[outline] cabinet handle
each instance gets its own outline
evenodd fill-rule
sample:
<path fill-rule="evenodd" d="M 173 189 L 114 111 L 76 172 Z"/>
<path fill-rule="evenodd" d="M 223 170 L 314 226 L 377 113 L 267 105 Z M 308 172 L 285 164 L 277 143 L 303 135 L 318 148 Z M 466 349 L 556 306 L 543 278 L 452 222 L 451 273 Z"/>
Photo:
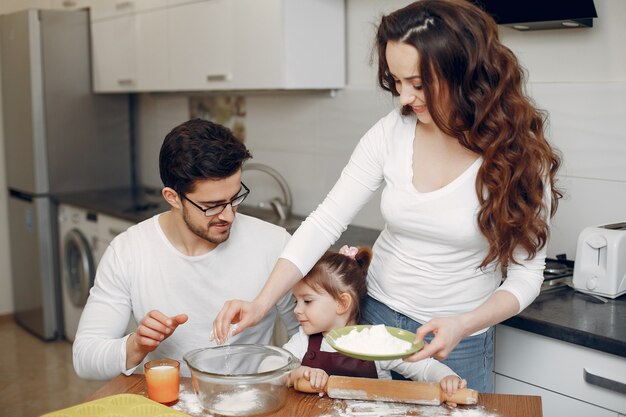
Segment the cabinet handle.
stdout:
<path fill-rule="evenodd" d="M 121 10 L 128 9 L 133 7 L 133 2 L 129 1 L 125 1 L 127 2 L 116 3 L 115 8 L 117 10 Z"/>
<path fill-rule="evenodd" d="M 229 74 L 209 74 L 211 75 L 207 75 L 207 82 L 209 82 L 230 81 L 231 78 Z"/>
<path fill-rule="evenodd" d="M 589 371 L 585 368 L 583 368 L 583 378 L 587 383 L 611 390 L 619 393 L 626 394 L 626 383 L 601 376 L 593 373 Z"/>
<path fill-rule="evenodd" d="M 62 2 L 63 7 L 71 8 L 76 6 L 78 4 L 74 1 L 70 0 L 66 0 Z"/>
<path fill-rule="evenodd" d="M 118 79 L 118 84 L 121 86 L 131 85 L 133 84 L 133 80 L 131 79 Z"/>

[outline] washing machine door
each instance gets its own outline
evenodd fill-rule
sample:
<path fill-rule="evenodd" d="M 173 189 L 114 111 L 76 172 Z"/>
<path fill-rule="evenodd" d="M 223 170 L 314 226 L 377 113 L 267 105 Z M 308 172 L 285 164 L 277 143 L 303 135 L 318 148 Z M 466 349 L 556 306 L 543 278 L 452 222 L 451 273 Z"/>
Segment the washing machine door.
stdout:
<path fill-rule="evenodd" d="M 92 251 L 87 240 L 78 229 L 74 229 L 65 235 L 64 242 L 63 267 L 64 273 L 63 275 L 70 300 L 77 307 L 81 307 L 85 305 L 89 294 L 89 290 L 93 285 L 95 277 L 95 268 Z"/>

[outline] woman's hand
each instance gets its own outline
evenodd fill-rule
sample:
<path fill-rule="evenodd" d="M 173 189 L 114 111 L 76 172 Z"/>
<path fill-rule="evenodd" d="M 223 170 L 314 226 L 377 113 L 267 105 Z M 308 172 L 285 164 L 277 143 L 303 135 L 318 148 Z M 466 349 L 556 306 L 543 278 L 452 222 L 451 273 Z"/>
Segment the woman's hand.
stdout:
<path fill-rule="evenodd" d="M 188 319 L 187 314 L 179 314 L 175 316 L 169 317 L 157 310 L 151 310 L 145 317 L 141 319 L 135 332 L 127 340 L 126 348 L 127 352 L 126 367 L 129 369 L 139 364 L 148 353 L 155 350 L 160 344 L 164 340 L 171 336 L 178 326 L 185 323 Z"/>
<path fill-rule="evenodd" d="M 447 358 L 450 353 L 465 336 L 465 328 L 461 316 L 452 316 L 432 319 L 428 322 L 418 328 L 416 332 L 416 343 L 423 340 L 425 336 L 432 333 L 434 337 L 429 344 L 425 342 L 424 348 L 404 360 L 413 362 L 433 357 L 439 360 Z"/>
<path fill-rule="evenodd" d="M 453 395 L 460 389 L 464 389 L 467 385 L 467 381 L 458 377 L 454 375 L 450 375 L 443 378 L 440 382 L 441 389 L 448 395 Z M 452 407 L 456 407 L 457 403 L 447 401 L 446 404 Z"/>
<path fill-rule="evenodd" d="M 252 302 L 240 300 L 232 300 L 226 301 L 223 307 L 214 320 L 213 336 L 218 344 L 224 344 L 229 336 L 233 336 L 240 333 L 247 328 L 258 323 L 277 302 L 296 282 L 302 278 L 302 274 L 294 263 L 285 259 L 279 259 L 271 273 L 262 290 Z M 231 324 L 237 324 L 236 328 L 231 329 Z"/>
<path fill-rule="evenodd" d="M 216 317 L 213 323 L 213 333 L 216 343 L 221 344 L 225 343 L 229 336 L 234 336 L 247 328 L 256 324 L 263 318 L 267 311 L 257 300 L 250 302 L 240 300 L 228 300 L 224 305 Z M 231 328 L 231 324 L 237 324 L 237 326 Z"/>

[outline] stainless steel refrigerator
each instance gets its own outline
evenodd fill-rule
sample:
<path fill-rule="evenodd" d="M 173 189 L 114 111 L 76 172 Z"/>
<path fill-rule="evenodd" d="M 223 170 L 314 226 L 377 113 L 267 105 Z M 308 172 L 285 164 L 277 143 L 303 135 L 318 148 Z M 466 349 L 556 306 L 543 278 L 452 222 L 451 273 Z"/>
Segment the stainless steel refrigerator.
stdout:
<path fill-rule="evenodd" d="M 3 115 L 8 201 L 12 283 L 15 319 L 20 325 L 45 340 L 57 339 L 62 333 L 62 326 L 56 205 L 53 194 L 130 186 L 129 95 L 93 95 L 91 85 L 89 16 L 87 11 L 50 11 L 30 10 L 0 16 Z"/>

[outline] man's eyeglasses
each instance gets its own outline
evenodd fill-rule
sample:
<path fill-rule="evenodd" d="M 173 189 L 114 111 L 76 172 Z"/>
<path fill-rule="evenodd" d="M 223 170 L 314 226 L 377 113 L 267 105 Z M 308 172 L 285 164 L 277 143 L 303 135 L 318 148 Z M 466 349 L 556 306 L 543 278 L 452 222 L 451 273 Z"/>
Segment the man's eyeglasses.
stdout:
<path fill-rule="evenodd" d="M 183 194 L 181 194 L 186 200 L 203 212 L 206 217 L 209 217 L 221 214 L 225 209 L 229 205 L 234 208 L 243 202 L 250 193 L 250 189 L 242 182 L 241 184 L 242 188 L 237 196 L 230 200 L 229 202 L 209 207 L 204 208 L 198 204 L 191 200 Z"/>

